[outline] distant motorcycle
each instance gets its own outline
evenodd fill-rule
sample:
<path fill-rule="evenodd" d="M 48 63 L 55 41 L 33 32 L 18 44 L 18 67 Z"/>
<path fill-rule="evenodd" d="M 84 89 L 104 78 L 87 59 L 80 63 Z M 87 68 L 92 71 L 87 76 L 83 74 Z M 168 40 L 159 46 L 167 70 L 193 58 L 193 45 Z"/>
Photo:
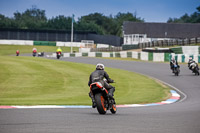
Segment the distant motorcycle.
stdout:
<path fill-rule="evenodd" d="M 16 56 L 19 56 L 19 50 L 16 51 Z"/>
<path fill-rule="evenodd" d="M 57 56 L 57 58 L 58 60 L 61 56 L 61 52 L 56 52 Z"/>
<path fill-rule="evenodd" d="M 194 74 L 195 72 L 195 75 L 199 75 L 199 70 L 197 64 L 194 62 L 190 64 L 189 67 L 189 69 L 190 67 Z"/>
<path fill-rule="evenodd" d="M 35 57 L 37 53 L 37 49 L 35 48 L 33 48 L 33 52 L 31 53 L 33 53 L 33 57 Z"/>
<path fill-rule="evenodd" d="M 178 76 L 180 72 L 179 65 L 178 67 L 175 63 L 174 65 L 174 69 L 173 67 L 174 70 L 173 71 L 176 77 L 177 76 Z"/>
<path fill-rule="evenodd" d="M 35 57 L 37 52 L 33 52 L 33 57 Z"/>
<path fill-rule="evenodd" d="M 115 114 L 117 109 L 116 108 L 116 104 L 114 98 L 111 99 L 108 95 L 108 93 L 107 89 L 104 88 L 100 82 L 94 82 L 96 83 L 92 83 L 90 86 L 90 89 L 92 93 L 94 96 L 97 107 L 97 112 L 98 110 L 99 114 L 106 114 L 106 111 L 109 110 L 110 110 L 112 114 Z"/>
<path fill-rule="evenodd" d="M 44 56 L 44 52 L 39 52 L 38 55 L 38 57 L 43 57 Z"/>

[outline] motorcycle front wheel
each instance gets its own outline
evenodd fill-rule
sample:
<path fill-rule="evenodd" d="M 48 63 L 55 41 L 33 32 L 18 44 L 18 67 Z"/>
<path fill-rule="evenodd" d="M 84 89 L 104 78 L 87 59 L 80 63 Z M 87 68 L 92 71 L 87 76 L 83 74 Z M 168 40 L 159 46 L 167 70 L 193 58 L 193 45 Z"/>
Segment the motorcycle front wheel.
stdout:
<path fill-rule="evenodd" d="M 115 114 L 117 110 L 116 108 L 116 104 L 113 104 L 111 109 L 110 110 L 112 114 Z"/>
<path fill-rule="evenodd" d="M 95 95 L 95 100 L 97 105 L 97 109 L 100 115 L 101 114 L 106 114 L 107 108 L 106 110 L 105 104 L 104 100 L 105 102 L 105 100 L 101 93 L 99 93 Z"/>

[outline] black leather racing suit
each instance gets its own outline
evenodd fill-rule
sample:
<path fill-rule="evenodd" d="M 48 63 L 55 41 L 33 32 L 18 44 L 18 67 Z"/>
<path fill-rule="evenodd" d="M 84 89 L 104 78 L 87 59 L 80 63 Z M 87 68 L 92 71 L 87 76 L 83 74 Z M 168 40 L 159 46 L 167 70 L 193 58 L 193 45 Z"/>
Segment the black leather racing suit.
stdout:
<path fill-rule="evenodd" d="M 89 78 L 88 86 L 91 86 L 89 85 L 95 82 L 100 82 L 108 91 L 109 95 L 113 96 L 113 94 L 115 90 L 115 88 L 111 85 L 107 83 L 111 83 L 115 82 L 111 79 L 110 80 L 108 73 L 103 70 L 94 70 L 96 71 L 92 72 Z M 103 80 L 104 78 L 108 81 L 107 82 Z"/>
<path fill-rule="evenodd" d="M 170 66 L 173 71 L 174 67 L 175 63 L 178 67 L 181 67 L 177 64 L 179 63 L 175 60 L 174 61 L 170 61 Z"/>

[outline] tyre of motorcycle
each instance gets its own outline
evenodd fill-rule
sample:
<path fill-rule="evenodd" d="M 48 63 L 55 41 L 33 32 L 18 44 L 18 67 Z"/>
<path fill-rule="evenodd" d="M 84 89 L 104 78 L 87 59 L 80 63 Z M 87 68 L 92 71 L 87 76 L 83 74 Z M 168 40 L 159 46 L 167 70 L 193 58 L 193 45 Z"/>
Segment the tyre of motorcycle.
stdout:
<path fill-rule="evenodd" d="M 33 53 L 33 57 L 37 56 L 36 55 L 36 53 Z"/>
<path fill-rule="evenodd" d="M 59 57 L 61 56 L 57 54 L 57 59 L 61 58 Z"/>
<path fill-rule="evenodd" d="M 195 69 L 195 75 L 199 75 L 199 71 L 197 67 Z"/>
<path fill-rule="evenodd" d="M 97 107 L 97 112 L 98 110 L 99 114 L 106 114 L 107 108 L 105 106 L 105 100 L 101 93 L 97 93 L 96 95 L 95 93 L 95 99 Z"/>
<path fill-rule="evenodd" d="M 115 114 L 117 110 L 116 108 L 116 104 L 114 103 L 113 102 L 112 107 L 110 110 L 112 114 Z"/>
<path fill-rule="evenodd" d="M 175 70 L 175 76 L 178 76 L 180 71 L 178 67 L 176 67 Z"/>

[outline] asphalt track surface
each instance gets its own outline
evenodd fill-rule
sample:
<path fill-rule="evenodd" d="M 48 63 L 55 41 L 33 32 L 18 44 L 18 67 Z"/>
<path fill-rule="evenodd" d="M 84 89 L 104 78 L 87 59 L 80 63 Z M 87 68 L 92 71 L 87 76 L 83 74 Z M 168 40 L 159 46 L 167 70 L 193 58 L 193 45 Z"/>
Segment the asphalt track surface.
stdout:
<path fill-rule="evenodd" d="M 95 58 L 79 57 L 81 58 L 73 57 L 70 58 L 61 58 L 61 60 L 73 62 L 77 62 L 91 64 L 103 63 L 107 67 L 118 68 L 147 75 L 153 77 L 169 84 L 177 88 L 182 97 L 181 100 L 175 103 L 165 105 L 144 107 L 124 108 L 118 108 L 117 113 L 113 115 L 109 112 L 105 115 L 99 115 L 96 109 L 0 109 L 0 133 L 91 133 L 114 133 L 154 133 L 200 133 L 200 76 L 195 76 L 188 69 L 186 65 L 181 65 L 181 71 L 180 76 L 177 77 L 172 74 L 169 68 L 169 64 L 165 63 L 141 62 L 113 60 Z"/>

